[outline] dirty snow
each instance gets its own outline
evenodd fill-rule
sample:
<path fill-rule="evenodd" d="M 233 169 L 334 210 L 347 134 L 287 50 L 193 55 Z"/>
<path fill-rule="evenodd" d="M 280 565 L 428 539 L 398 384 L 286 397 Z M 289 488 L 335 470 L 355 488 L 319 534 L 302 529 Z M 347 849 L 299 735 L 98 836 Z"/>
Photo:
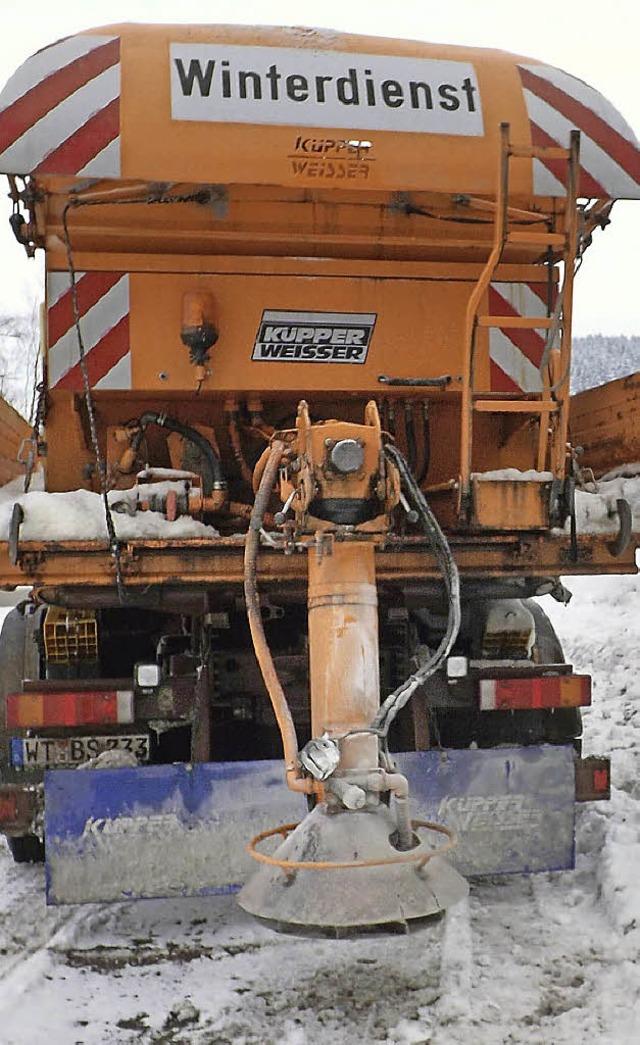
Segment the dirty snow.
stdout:
<path fill-rule="evenodd" d="M 472 473 L 472 478 L 481 481 L 508 481 L 531 482 L 551 482 L 553 479 L 553 473 L 546 471 L 538 471 L 531 469 L 524 471 L 514 468 L 506 468 L 477 473 Z"/>
<path fill-rule="evenodd" d="M 82 490 L 59 493 L 47 493 L 35 488 L 24 494 L 22 479 L 16 479 L 0 489 L 0 540 L 7 540 L 9 527 L 14 504 L 19 502 L 25 512 L 20 531 L 21 540 L 108 540 L 103 498 L 98 493 Z M 117 536 L 123 540 L 138 538 L 161 538 L 165 539 L 218 536 L 217 530 L 185 515 L 170 522 L 160 512 L 140 511 L 134 514 L 113 510 L 111 514 Z M 179 494 L 183 491 L 184 483 L 166 482 L 142 485 L 126 491 L 112 490 L 108 495 L 110 504 L 134 504 L 138 495 L 142 498 L 150 493 L 164 494 L 172 487 Z"/>
<path fill-rule="evenodd" d="M 19 478 L 0 488 L 0 540 L 7 540 L 14 503 L 20 503 L 25 513 L 20 532 L 21 540 L 108 540 L 104 504 L 99 494 L 84 490 L 46 494 L 42 489 L 42 475 L 34 477 L 30 493 L 23 493 L 23 480 Z M 186 515 L 170 522 L 158 511 L 135 511 L 136 502 L 152 495 L 165 495 L 170 488 L 181 494 L 185 487 L 181 481 L 167 481 L 150 484 L 141 483 L 130 490 L 109 492 L 108 496 L 117 537 L 122 540 L 152 538 L 174 539 L 218 536 L 218 530 Z M 611 478 L 589 484 L 587 489 L 576 491 L 576 517 L 578 534 L 615 534 L 620 528 L 616 501 L 621 498 L 627 500 L 631 508 L 634 532 L 640 532 L 640 476 L 633 470 L 634 466 L 627 466 Z M 552 473 L 505 469 L 477 474 L 473 477 L 481 481 L 498 480 L 547 482 L 552 480 Z M 569 533 L 569 520 L 564 530 Z"/>
<path fill-rule="evenodd" d="M 620 467 L 601 479 L 588 482 L 584 489 L 576 489 L 576 515 L 577 533 L 582 534 L 616 534 L 619 528 L 619 520 L 616 501 L 623 498 L 629 503 L 632 514 L 634 532 L 640 532 L 640 464 L 633 462 Z M 475 473 L 472 476 L 479 481 L 508 481 L 551 482 L 554 476 L 549 472 L 538 472 L 534 470 L 522 471 L 512 468 Z M 564 531 L 569 533 L 570 523 L 568 519 Z"/>
<path fill-rule="evenodd" d="M 577 823 L 577 866 L 574 872 L 492 878 L 472 882 L 470 898 L 448 912 L 444 918 L 407 936 L 375 937 L 336 941 L 281 936 L 258 924 L 238 908 L 233 897 L 45 909 L 43 869 L 13 865 L 6 849 L 0 845 L 0 1041 L 5 1045 L 352 1045 L 525 1045 L 574 1045 L 586 1041 L 606 1045 L 636 1045 L 640 1038 L 640 718 L 638 577 L 564 579 L 575 595 L 568 608 L 542 599 L 576 667 L 594 674 L 593 706 L 585 712 L 585 752 L 613 754 L 613 800 L 579 807 Z"/>
<path fill-rule="evenodd" d="M 624 499 L 629 503 L 632 515 L 634 532 L 640 532 L 640 477 L 635 476 L 630 478 L 619 475 L 609 480 L 598 480 L 593 490 L 576 490 L 576 524 L 578 533 L 616 533 L 619 527 L 619 519 L 616 503 L 617 499 Z M 569 524 L 565 527 L 568 531 Z"/>

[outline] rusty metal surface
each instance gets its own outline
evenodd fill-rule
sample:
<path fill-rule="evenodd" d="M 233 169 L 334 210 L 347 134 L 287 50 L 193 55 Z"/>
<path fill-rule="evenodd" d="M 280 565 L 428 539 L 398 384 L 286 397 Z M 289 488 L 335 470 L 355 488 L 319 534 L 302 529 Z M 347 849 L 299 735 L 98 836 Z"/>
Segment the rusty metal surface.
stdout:
<path fill-rule="evenodd" d="M 549 512 L 551 488 L 551 482 L 539 482 L 509 481 L 502 479 L 488 480 L 472 477 L 472 522 L 474 526 L 493 530 L 501 528 L 517 531 L 546 528 L 549 524 Z"/>
<path fill-rule="evenodd" d="M 5 400 L 0 397 L 0 484 L 3 484 L 24 473 L 24 464 L 18 462 L 18 457 L 25 441 L 29 439 L 32 434 L 31 428 L 25 419 Z M 28 452 L 25 447 L 25 459 Z"/>
<path fill-rule="evenodd" d="M 609 535 L 580 535 L 577 540 L 577 559 L 573 558 L 570 538 L 566 534 L 532 533 L 525 535 L 492 535 L 450 538 L 452 550 L 462 576 L 467 578 L 544 577 L 562 575 L 636 573 L 634 541 L 618 559 L 611 552 Z M 196 539 L 178 541 L 152 540 L 129 541 L 122 544 L 121 562 L 125 584 L 138 590 L 151 585 L 203 589 L 242 584 L 244 537 Z M 104 542 L 52 542 L 33 541 L 21 543 L 18 565 L 10 565 L 7 542 L 0 542 L 0 587 L 9 589 L 26 584 L 49 588 L 76 588 L 109 589 L 115 585 L 115 570 L 112 557 Z M 376 574 L 379 582 L 400 582 L 438 579 L 440 575 L 435 559 L 421 538 L 392 539 L 376 551 Z M 306 584 L 307 563 L 305 554 L 286 555 L 266 548 L 261 550 L 258 563 L 258 574 L 261 584 Z"/>
<path fill-rule="evenodd" d="M 640 455 L 640 372 L 572 396 L 570 408 L 570 430 L 572 444 L 584 448 L 579 460 L 581 468 L 591 468 L 597 476 L 621 465 L 637 461 Z"/>

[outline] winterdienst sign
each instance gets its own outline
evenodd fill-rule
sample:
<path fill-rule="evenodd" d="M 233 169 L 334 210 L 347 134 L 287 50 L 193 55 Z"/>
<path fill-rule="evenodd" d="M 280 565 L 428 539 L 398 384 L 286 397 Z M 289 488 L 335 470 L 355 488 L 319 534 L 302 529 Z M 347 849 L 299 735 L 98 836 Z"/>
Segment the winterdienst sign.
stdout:
<path fill-rule="evenodd" d="M 172 119 L 177 120 L 350 128 L 474 136 L 483 135 L 482 109 L 477 78 L 473 65 L 469 62 L 268 47 L 244 47 L 233 45 L 172 43 L 170 47 Z"/>

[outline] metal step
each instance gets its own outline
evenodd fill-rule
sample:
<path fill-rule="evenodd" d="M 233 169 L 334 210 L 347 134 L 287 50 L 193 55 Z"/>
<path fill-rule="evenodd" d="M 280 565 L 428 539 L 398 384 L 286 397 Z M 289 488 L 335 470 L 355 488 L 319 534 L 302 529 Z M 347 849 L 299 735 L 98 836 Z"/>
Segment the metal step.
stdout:
<path fill-rule="evenodd" d="M 510 328 L 537 329 L 549 329 L 553 323 L 552 317 L 537 317 L 502 315 L 487 315 L 485 316 L 478 316 L 477 322 L 478 326 L 485 327 Z"/>

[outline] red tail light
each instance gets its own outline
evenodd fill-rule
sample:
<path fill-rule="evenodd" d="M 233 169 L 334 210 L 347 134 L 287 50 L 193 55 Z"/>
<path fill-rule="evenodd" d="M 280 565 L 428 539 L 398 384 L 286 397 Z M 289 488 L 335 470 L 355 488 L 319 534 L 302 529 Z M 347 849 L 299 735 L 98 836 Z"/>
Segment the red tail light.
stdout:
<path fill-rule="evenodd" d="M 85 726 L 134 722 L 133 691 L 112 691 L 52 692 L 39 693 L 33 692 L 8 695 L 6 707 L 7 729 L 17 729 L 40 727 Z"/>
<path fill-rule="evenodd" d="M 591 680 L 590 676 L 574 675 L 563 675 L 529 678 L 480 680 L 480 710 L 503 710 L 542 709 L 587 706 L 591 704 Z"/>
<path fill-rule="evenodd" d="M 0 795 L 0 824 L 5 824 L 13 822 L 17 819 L 17 803 L 15 795 Z"/>
<path fill-rule="evenodd" d="M 584 759 L 576 759 L 576 801 L 583 801 L 606 800 L 610 798 L 610 761 L 608 757 L 590 756 Z"/>

